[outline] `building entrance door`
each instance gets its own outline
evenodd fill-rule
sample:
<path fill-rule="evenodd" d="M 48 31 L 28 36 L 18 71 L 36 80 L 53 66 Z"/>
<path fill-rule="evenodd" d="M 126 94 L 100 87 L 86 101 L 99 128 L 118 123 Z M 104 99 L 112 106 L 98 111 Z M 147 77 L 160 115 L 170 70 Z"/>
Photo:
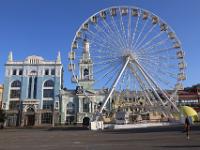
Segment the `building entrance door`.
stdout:
<path fill-rule="evenodd" d="M 27 115 L 27 126 L 33 126 L 35 123 L 35 115 Z"/>
<path fill-rule="evenodd" d="M 30 126 L 34 126 L 35 122 L 35 114 L 34 109 L 30 107 L 30 108 L 27 109 L 27 115 L 26 113 L 27 117 L 27 124 L 25 125 Z"/>

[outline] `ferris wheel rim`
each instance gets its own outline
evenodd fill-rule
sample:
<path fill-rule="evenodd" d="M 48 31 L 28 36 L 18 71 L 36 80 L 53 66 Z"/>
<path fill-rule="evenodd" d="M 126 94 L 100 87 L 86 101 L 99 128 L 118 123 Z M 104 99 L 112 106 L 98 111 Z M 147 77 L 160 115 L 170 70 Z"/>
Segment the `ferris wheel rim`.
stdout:
<path fill-rule="evenodd" d="M 135 9 L 133 8 L 148 12 L 154 16 L 158 17 L 161 22 L 165 23 L 169 26 L 168 27 L 170 30 L 171 31 L 175 34 L 176 39 L 180 44 L 181 46 L 182 44 L 179 38 L 176 33 L 170 25 L 163 19 L 154 13 L 146 9 L 140 8 L 142 7 L 133 6 L 123 5 L 119 6 L 115 5 L 117 6 L 113 6 L 102 9 L 92 15 L 91 15 L 81 24 L 76 32 L 74 37 L 72 41 L 72 42 L 75 41 L 77 33 L 81 30 L 82 26 L 89 21 L 90 21 L 90 18 L 97 15 L 98 14 L 103 11 L 109 10 L 113 8 L 118 8 L 118 9 L 122 8 L 126 8 L 126 7 L 130 9 Z M 72 43 L 71 45 L 71 50 L 72 48 Z"/>
<path fill-rule="evenodd" d="M 122 8 L 134 9 L 138 9 L 140 12 L 144 12 L 145 11 L 151 14 L 150 16 L 152 17 L 153 16 L 157 16 L 155 17 L 159 18 L 159 25 L 161 22 L 167 24 L 168 29 L 167 32 L 171 31 L 172 32 L 173 32 L 175 36 L 175 40 L 180 44 L 180 48 L 182 51 L 182 44 L 178 37 L 176 33 L 170 25 L 160 17 L 150 11 L 139 7 L 133 6 L 128 6 L 124 5 L 126 6 L 114 6 L 103 9 L 100 10 L 86 19 L 81 25 L 77 31 L 72 42 L 71 49 L 72 52 L 73 50 L 72 46 L 74 41 L 76 41 L 77 35 L 78 32 L 82 30 L 82 26 L 86 23 L 90 23 L 90 18 L 94 16 L 99 15 L 100 12 L 104 11 L 108 11 L 113 8 L 119 9 L 120 10 Z M 76 76 L 76 74 L 74 70 L 72 70 L 73 76 Z M 76 82 L 78 85 L 79 87 L 79 83 L 77 78 L 76 77 Z M 72 63 L 75 61 L 71 60 L 70 59 L 70 63 Z"/>

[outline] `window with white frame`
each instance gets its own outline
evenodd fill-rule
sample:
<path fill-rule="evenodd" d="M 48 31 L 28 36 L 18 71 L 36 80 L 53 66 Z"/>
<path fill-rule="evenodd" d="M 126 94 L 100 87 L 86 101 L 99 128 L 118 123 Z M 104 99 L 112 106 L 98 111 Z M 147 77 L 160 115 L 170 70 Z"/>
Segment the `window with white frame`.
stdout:
<path fill-rule="evenodd" d="M 54 82 L 52 80 L 48 80 L 44 83 L 43 90 L 43 97 L 46 98 L 52 98 L 53 100 L 54 96 Z"/>
<path fill-rule="evenodd" d="M 11 84 L 10 91 L 10 98 L 13 99 L 20 99 L 21 95 L 21 82 L 19 80 L 15 80 L 17 81 L 13 81 Z"/>
<path fill-rule="evenodd" d="M 42 113 L 42 117 L 41 120 L 42 124 L 51 124 L 52 122 L 52 113 Z"/>
<path fill-rule="evenodd" d="M 53 100 L 43 100 L 43 109 L 45 109 L 52 110 L 53 108 Z"/>
<path fill-rule="evenodd" d="M 75 114 L 75 104 L 72 102 L 68 102 L 67 105 L 67 114 L 72 114 L 70 115 Z"/>

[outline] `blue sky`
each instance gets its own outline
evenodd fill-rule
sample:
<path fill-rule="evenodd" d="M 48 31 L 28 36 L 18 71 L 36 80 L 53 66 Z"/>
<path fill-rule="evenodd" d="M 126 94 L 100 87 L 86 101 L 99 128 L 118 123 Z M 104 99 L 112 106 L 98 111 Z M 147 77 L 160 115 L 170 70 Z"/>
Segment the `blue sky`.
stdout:
<path fill-rule="evenodd" d="M 184 83 L 185 86 L 190 86 L 194 84 L 200 83 L 200 68 L 199 70 L 200 62 L 200 51 L 199 47 L 200 39 L 199 37 L 200 33 L 200 21 L 199 17 L 200 13 L 200 0 L 0 0 L 0 84 L 2 84 L 4 79 L 4 67 L 9 51 L 12 51 L 15 60 L 24 60 L 29 55 L 39 55 L 49 60 L 55 60 L 58 50 L 61 51 L 62 57 L 62 61 L 65 70 L 64 75 L 65 85 L 68 89 L 73 87 L 70 80 L 71 76 L 71 73 L 67 71 L 67 67 L 68 61 L 67 56 L 70 49 L 70 46 L 76 31 L 82 23 L 84 21 L 90 16 L 101 9 L 112 6 L 127 5 L 140 7 L 148 10 L 156 14 L 167 22 L 175 31 L 181 41 L 186 54 L 187 70 L 186 69 L 187 79 Z"/>

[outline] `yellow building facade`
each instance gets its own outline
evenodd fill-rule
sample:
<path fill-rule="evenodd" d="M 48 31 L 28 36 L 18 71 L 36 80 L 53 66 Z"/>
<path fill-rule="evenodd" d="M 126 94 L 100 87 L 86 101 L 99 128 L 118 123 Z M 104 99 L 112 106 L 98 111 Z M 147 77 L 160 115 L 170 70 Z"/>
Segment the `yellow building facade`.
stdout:
<path fill-rule="evenodd" d="M 0 109 L 2 109 L 2 105 L 3 97 L 3 85 L 0 85 Z"/>

